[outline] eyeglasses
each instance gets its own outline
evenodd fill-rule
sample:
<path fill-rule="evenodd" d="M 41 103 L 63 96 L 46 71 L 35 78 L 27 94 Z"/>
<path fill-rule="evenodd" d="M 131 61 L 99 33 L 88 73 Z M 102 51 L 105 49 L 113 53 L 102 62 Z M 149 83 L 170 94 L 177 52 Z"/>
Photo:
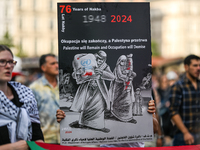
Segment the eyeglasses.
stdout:
<path fill-rule="evenodd" d="M 7 64 L 8 62 L 11 67 L 12 67 L 16 65 L 17 63 L 17 61 L 13 60 L 5 61 L 7 60 L 0 60 L 0 67 L 5 67 Z"/>

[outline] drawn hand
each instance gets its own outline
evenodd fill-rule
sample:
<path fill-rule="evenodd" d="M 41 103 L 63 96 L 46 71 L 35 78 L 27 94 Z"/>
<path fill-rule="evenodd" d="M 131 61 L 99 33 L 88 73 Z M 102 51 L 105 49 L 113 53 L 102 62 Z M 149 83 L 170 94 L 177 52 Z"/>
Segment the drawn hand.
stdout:
<path fill-rule="evenodd" d="M 133 77 L 129 77 L 129 81 L 132 81 L 133 79 Z"/>
<path fill-rule="evenodd" d="M 89 85 L 90 86 L 94 89 L 97 87 L 97 84 L 95 80 L 92 80 Z"/>
<path fill-rule="evenodd" d="M 56 113 L 57 122 L 60 123 L 62 119 L 64 119 L 66 115 L 65 116 L 65 112 L 59 109 L 58 109 Z"/>
<path fill-rule="evenodd" d="M 128 73 L 127 69 L 126 71 L 125 69 L 123 72 L 122 70 L 122 74 L 124 74 L 124 75 Z"/>
<path fill-rule="evenodd" d="M 96 75 L 100 75 L 100 77 L 103 73 L 103 70 L 98 68 L 97 67 L 94 71 Z"/>

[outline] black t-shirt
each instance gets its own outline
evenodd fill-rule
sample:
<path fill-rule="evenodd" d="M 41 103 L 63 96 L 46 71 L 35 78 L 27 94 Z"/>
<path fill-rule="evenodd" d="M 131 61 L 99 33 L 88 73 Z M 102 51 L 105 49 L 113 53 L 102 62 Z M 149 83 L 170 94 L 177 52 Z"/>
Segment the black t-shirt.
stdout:
<path fill-rule="evenodd" d="M 40 129 L 40 124 L 36 123 L 32 123 L 32 140 L 30 141 L 43 140 L 44 140 L 43 134 L 41 128 Z M 7 126 L 6 125 L 1 127 L 0 128 L 0 145 L 1 145 L 5 144 L 10 143 L 9 135 Z M 20 102 L 19 99 L 19 98 L 14 88 L 8 83 L 8 85 L 11 89 L 14 96 L 14 97 L 11 101 L 18 107 L 20 107 L 24 104 Z"/>

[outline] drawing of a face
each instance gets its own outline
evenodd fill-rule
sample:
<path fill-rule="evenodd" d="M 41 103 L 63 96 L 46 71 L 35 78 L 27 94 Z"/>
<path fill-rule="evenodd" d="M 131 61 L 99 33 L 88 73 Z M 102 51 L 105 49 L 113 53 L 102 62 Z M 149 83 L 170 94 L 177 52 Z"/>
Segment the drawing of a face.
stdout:
<path fill-rule="evenodd" d="M 140 93 L 140 89 L 138 87 L 136 90 L 136 94 L 139 95 Z"/>
<path fill-rule="evenodd" d="M 103 64 L 104 60 L 105 59 L 97 58 L 97 65 L 99 65 Z"/>
<path fill-rule="evenodd" d="M 127 61 L 127 57 L 124 55 L 122 55 L 118 58 L 117 63 L 116 65 L 125 66 Z"/>
<path fill-rule="evenodd" d="M 82 69 L 83 68 L 78 68 L 75 72 L 74 70 L 75 76 L 75 78 L 78 84 L 80 82 L 83 80 L 82 75 L 84 72 Z"/>
<path fill-rule="evenodd" d="M 100 66 L 105 62 L 106 62 L 107 54 L 103 51 L 99 51 L 99 52 L 95 54 L 96 58 L 97 65 Z"/>
<path fill-rule="evenodd" d="M 126 59 L 122 59 L 124 60 L 121 60 L 120 65 L 122 66 L 126 65 Z"/>

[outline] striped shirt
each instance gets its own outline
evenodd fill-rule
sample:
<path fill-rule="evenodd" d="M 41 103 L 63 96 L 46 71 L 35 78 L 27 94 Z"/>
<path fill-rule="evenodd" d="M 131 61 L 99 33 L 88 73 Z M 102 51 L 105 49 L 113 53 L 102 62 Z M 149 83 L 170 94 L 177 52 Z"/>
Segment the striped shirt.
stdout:
<path fill-rule="evenodd" d="M 200 80 L 197 80 L 197 89 L 195 89 L 190 80 L 184 75 L 182 78 L 173 85 L 170 92 L 169 99 L 171 104 L 170 109 L 171 116 L 178 114 L 180 115 L 184 124 L 190 132 L 194 133 L 196 132 L 200 132 Z"/>

